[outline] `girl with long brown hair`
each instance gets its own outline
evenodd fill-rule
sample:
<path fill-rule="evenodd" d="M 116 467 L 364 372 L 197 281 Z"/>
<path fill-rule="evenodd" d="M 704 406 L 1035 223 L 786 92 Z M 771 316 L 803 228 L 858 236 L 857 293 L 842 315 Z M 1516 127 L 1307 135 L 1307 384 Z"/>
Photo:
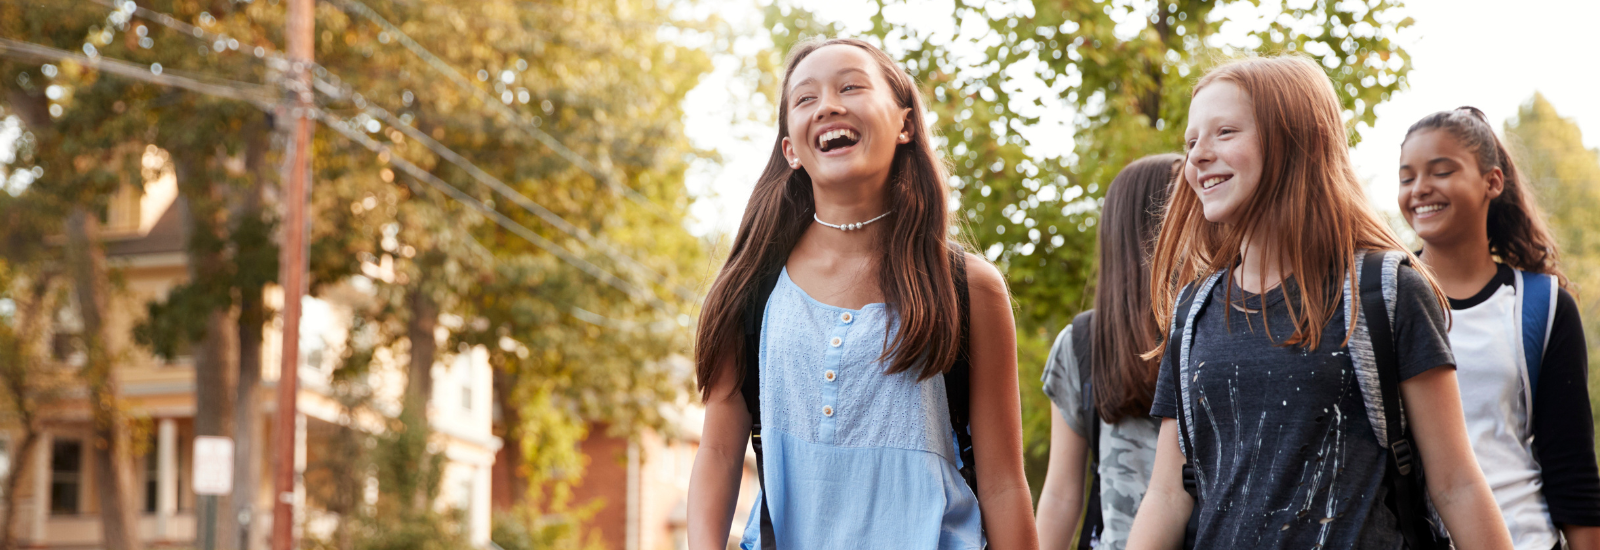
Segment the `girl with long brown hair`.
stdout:
<path fill-rule="evenodd" d="M 1177 548 L 1189 536 L 1195 548 L 1421 548 L 1441 544 L 1427 519 L 1425 491 L 1458 549 L 1510 548 L 1510 540 L 1467 439 L 1446 330 L 1443 297 L 1425 271 L 1407 266 L 1410 256 L 1369 205 L 1351 166 L 1345 127 L 1333 85 L 1317 64 L 1299 56 L 1239 60 L 1211 70 L 1194 88 L 1185 136 L 1186 162 L 1166 211 L 1152 264 L 1152 301 L 1166 341 L 1151 415 L 1163 418 L 1150 487 L 1137 515 L 1129 548 Z M 1185 469 L 1192 471 L 1193 495 L 1185 488 Z"/>
<path fill-rule="evenodd" d="M 695 550 L 725 547 L 745 460 L 746 440 L 753 444 L 761 490 L 741 536 L 743 548 L 984 548 L 1037 548 L 1022 463 L 1022 439 L 1013 323 L 1007 290 L 996 267 L 950 243 L 947 173 L 928 133 L 922 99 L 911 77 L 878 48 L 860 40 L 832 39 L 803 41 L 790 52 L 781 88 L 778 136 L 766 169 L 757 183 L 730 253 L 705 302 L 696 343 L 696 368 L 706 414 L 689 490 L 689 539 Z"/>
<path fill-rule="evenodd" d="M 1150 310 L 1148 262 L 1160 224 L 1160 216 L 1182 156 L 1175 154 L 1151 155 L 1129 164 L 1114 178 L 1107 190 L 1098 225 L 1098 275 L 1093 309 L 1079 315 L 1059 335 L 1047 359 L 1042 386 L 1052 403 L 1049 467 L 1039 499 L 1036 521 L 1042 548 L 1065 548 L 1076 533 L 1080 548 L 1123 549 L 1153 468 L 1159 422 L 1148 416 L 1160 362 L 1140 356 L 1156 345 L 1160 331 Z M 1086 474 L 1091 461 L 1094 475 Z"/>
<path fill-rule="evenodd" d="M 1454 351 L 1467 428 L 1477 457 L 1517 548 L 1524 550 L 1558 549 L 1563 536 L 1570 548 L 1600 549 L 1600 473 L 1594 453 L 1594 429 L 1587 386 L 1587 349 L 1580 314 L 1557 262 L 1558 251 L 1526 180 L 1480 110 L 1464 107 L 1430 114 L 1411 126 L 1402 144 L 1398 201 L 1402 214 L 1424 243 L 1419 259 L 1436 275 L 1451 307 L 1450 341 Z"/>

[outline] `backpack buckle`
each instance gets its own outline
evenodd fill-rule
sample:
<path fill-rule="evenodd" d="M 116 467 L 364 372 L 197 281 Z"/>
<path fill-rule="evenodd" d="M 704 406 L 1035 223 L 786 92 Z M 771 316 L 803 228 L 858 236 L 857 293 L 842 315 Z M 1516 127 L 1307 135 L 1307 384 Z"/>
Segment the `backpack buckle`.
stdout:
<path fill-rule="evenodd" d="M 1408 439 L 1399 439 L 1391 444 L 1391 449 L 1397 468 L 1398 473 L 1403 476 L 1410 475 L 1413 468 L 1414 453 Z"/>

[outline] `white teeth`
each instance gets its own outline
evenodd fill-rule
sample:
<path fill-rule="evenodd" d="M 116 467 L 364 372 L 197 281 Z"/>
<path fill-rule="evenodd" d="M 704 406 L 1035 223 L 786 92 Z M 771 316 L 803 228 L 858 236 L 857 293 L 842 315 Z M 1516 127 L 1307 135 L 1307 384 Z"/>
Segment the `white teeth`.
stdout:
<path fill-rule="evenodd" d="M 1221 183 L 1228 178 L 1221 176 L 1213 176 L 1215 177 L 1208 178 L 1202 182 L 1202 188 L 1208 189 L 1213 187 Z"/>
<path fill-rule="evenodd" d="M 1446 205 L 1440 204 L 1431 204 L 1418 207 L 1414 209 L 1415 213 L 1421 214 L 1434 212 L 1442 209 Z"/>
<path fill-rule="evenodd" d="M 854 131 L 847 129 L 836 129 L 824 133 L 817 137 L 818 148 L 823 147 L 826 142 L 841 137 L 848 137 L 853 140 L 859 141 L 859 134 Z"/>

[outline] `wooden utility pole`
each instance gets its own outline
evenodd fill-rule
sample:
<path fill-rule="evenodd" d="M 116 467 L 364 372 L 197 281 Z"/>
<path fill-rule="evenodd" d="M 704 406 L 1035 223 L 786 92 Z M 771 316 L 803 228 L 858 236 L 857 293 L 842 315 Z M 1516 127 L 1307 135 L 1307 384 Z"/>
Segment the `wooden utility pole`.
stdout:
<path fill-rule="evenodd" d="M 278 384 L 275 443 L 275 490 L 272 550 L 293 550 L 296 546 L 294 538 L 296 466 L 298 344 L 302 296 L 306 287 L 307 263 L 307 215 L 312 129 L 311 110 L 313 106 L 311 64 L 313 58 L 314 0 L 288 0 L 287 35 L 289 66 L 285 78 L 288 94 L 277 119 L 290 125 L 290 142 L 286 148 L 288 156 L 284 164 L 282 199 L 284 207 L 283 239 L 280 250 L 280 283 L 283 289 L 281 366 Z"/>

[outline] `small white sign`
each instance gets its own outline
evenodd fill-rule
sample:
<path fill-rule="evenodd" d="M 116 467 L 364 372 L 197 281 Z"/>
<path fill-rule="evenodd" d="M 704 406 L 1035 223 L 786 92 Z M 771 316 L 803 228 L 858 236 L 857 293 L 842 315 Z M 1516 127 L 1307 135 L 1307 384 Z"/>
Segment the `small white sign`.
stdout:
<path fill-rule="evenodd" d="M 205 495 L 223 495 L 230 494 L 232 489 L 232 479 L 234 443 L 231 438 L 211 436 L 197 436 L 194 441 L 193 474 L 193 489 L 196 494 Z"/>

